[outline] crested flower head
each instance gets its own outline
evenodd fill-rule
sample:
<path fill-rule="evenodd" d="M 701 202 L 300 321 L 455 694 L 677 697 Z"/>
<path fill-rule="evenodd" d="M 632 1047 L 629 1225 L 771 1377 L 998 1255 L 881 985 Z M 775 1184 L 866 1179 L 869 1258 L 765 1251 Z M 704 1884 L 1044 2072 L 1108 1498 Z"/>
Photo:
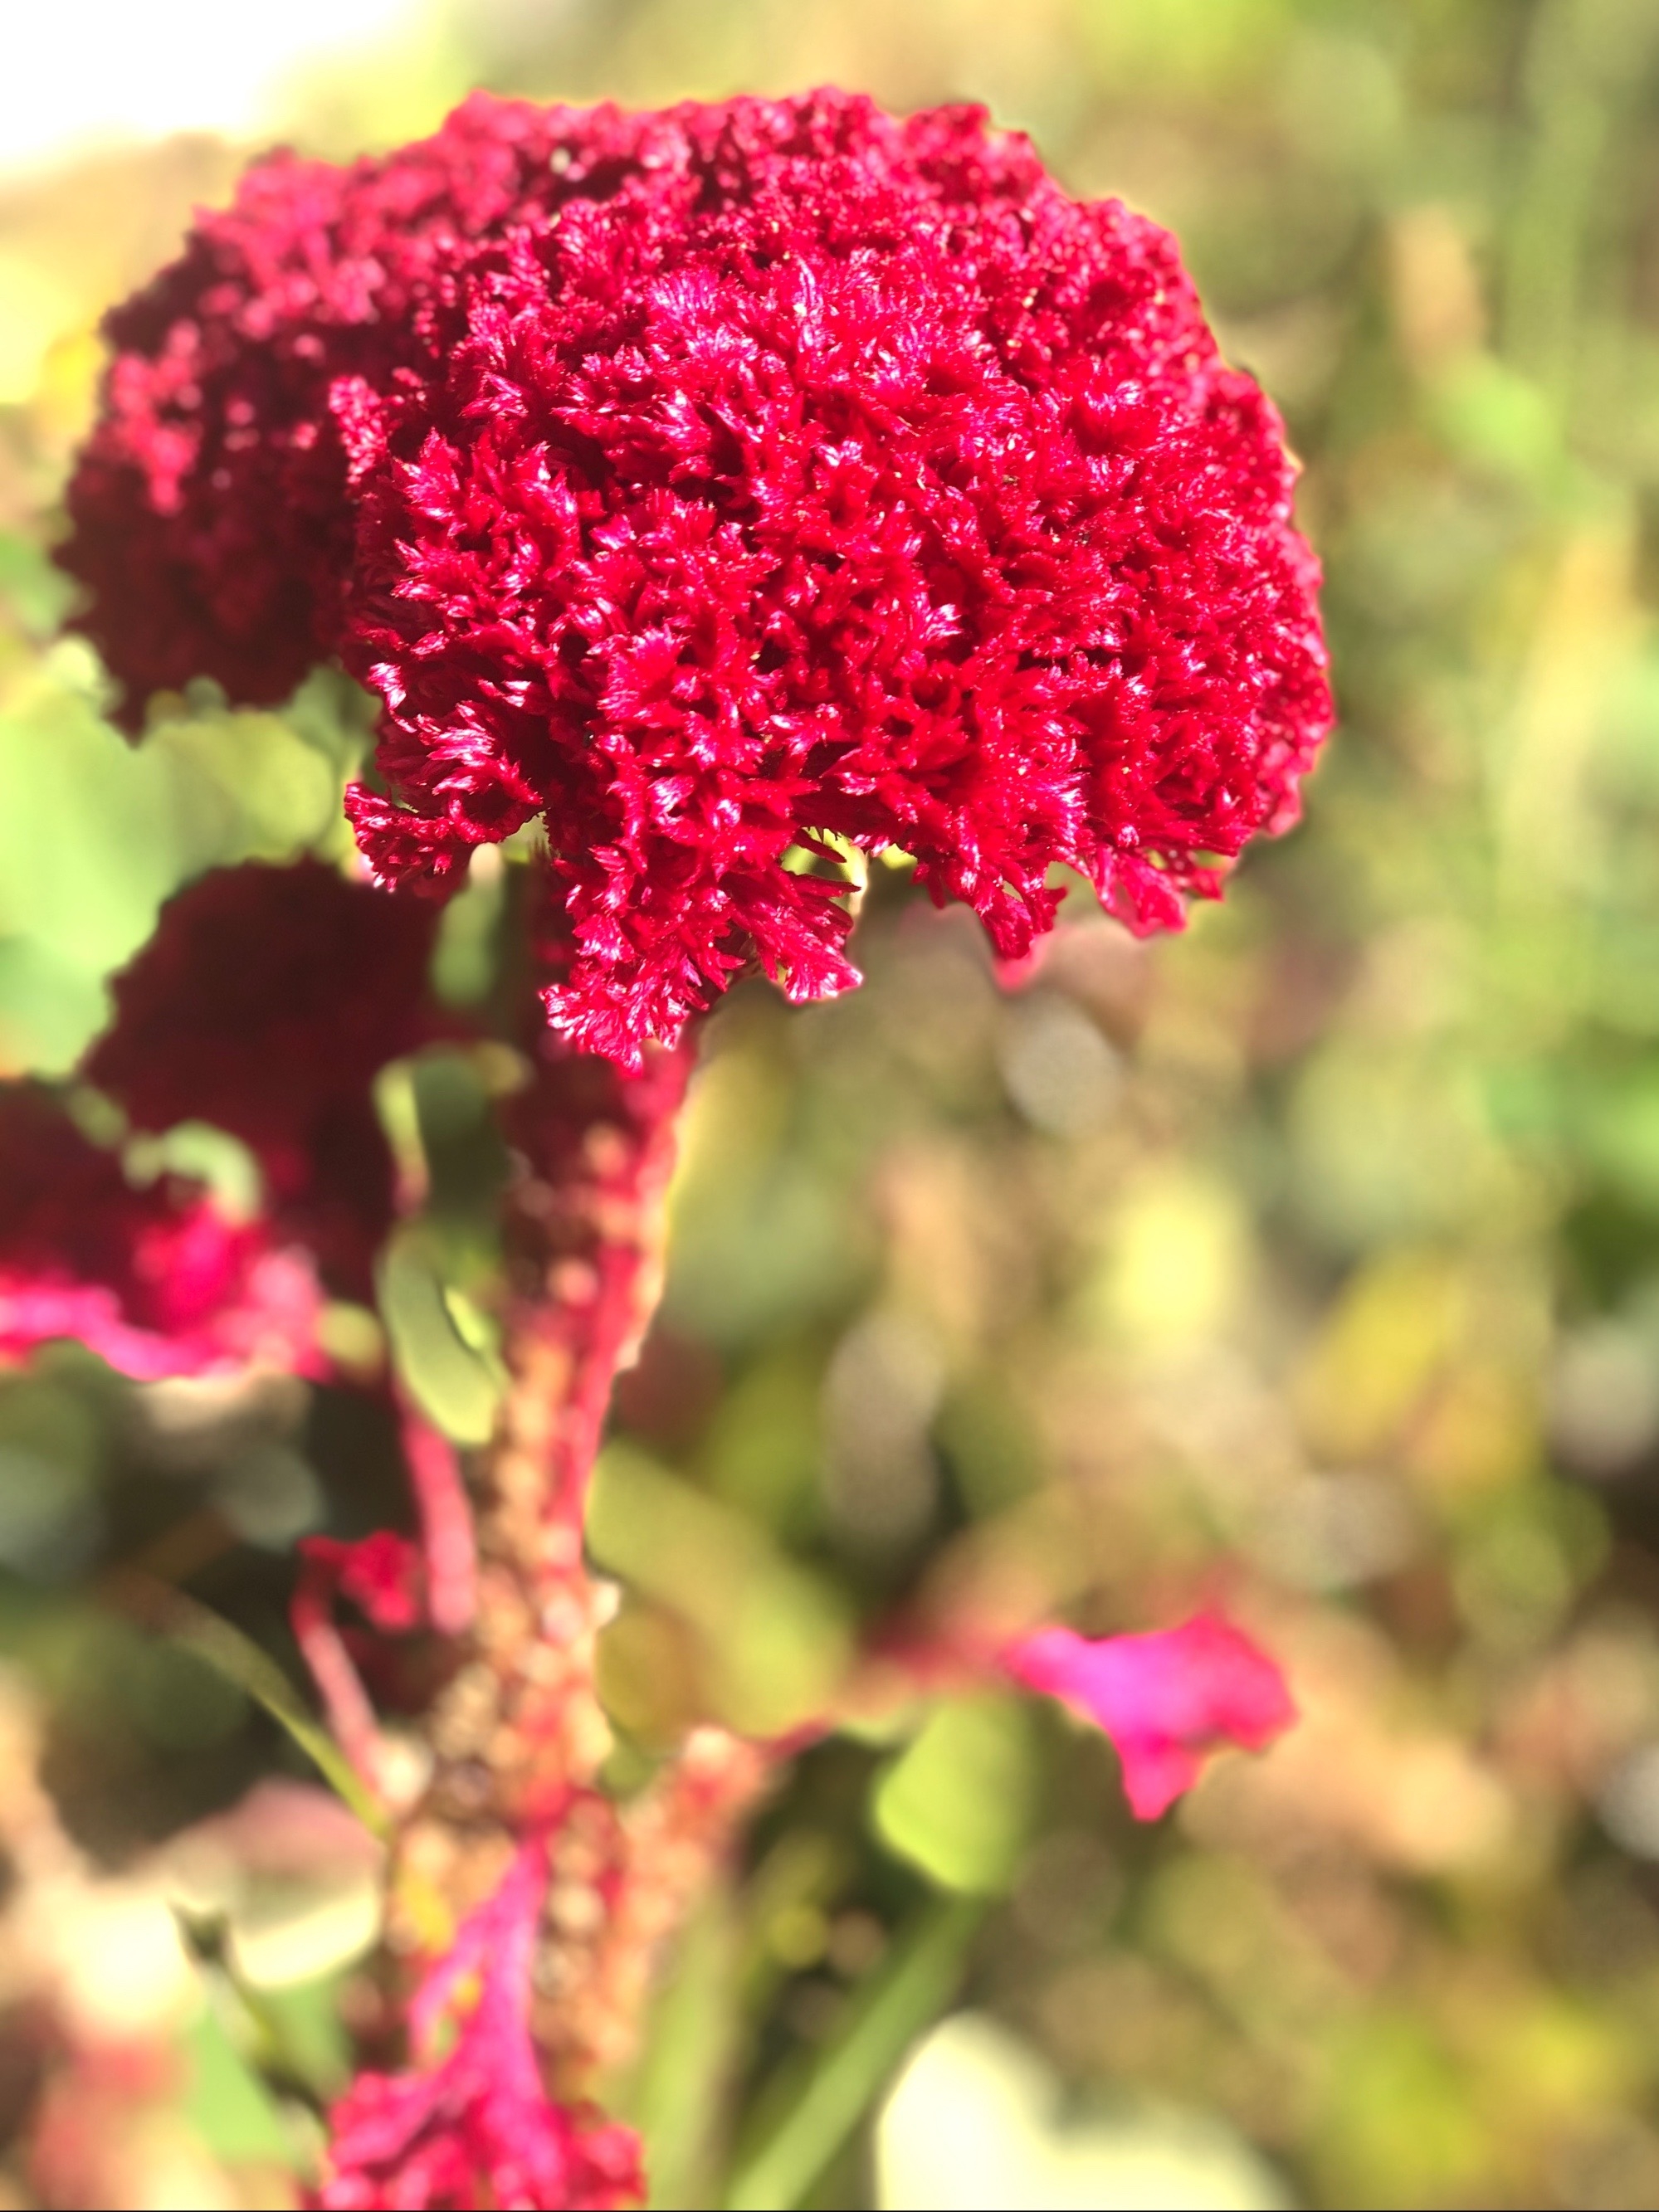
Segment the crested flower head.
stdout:
<path fill-rule="evenodd" d="M 847 986 L 848 880 L 872 853 L 908 854 L 931 895 L 973 906 L 1003 957 L 1019 958 L 1054 917 L 1056 864 L 1080 872 L 1133 927 L 1172 927 L 1254 832 L 1283 826 L 1330 715 L 1310 556 L 1290 520 L 1291 468 L 1275 412 L 1249 379 L 1222 365 L 1170 236 L 1115 202 L 1077 203 L 1050 179 L 1025 141 L 959 107 L 894 121 L 862 98 L 824 93 L 627 115 L 469 103 L 429 144 L 349 172 L 266 169 L 152 293 L 118 316 L 108 410 L 77 479 L 69 563 L 96 594 L 86 623 L 133 693 L 197 661 L 252 697 L 298 675 L 295 650 L 334 651 L 383 701 L 379 786 L 352 797 L 359 842 L 383 881 L 450 884 L 472 849 L 541 819 L 574 933 L 574 957 L 546 992 L 552 1019 L 575 1043 L 630 1066 L 756 962 L 799 1000 Z M 150 611 L 135 639 L 126 578 L 149 533 L 168 549 L 143 580 L 188 611 Z M 261 558 L 232 577 L 220 541 L 254 534 Z M 184 587 L 210 573 L 234 607 Z"/>
<path fill-rule="evenodd" d="M 125 691 L 121 720 L 136 732 L 149 695 L 210 676 L 239 704 L 276 705 L 336 646 L 351 530 L 342 450 L 326 416 L 329 385 L 339 374 L 368 374 L 380 383 L 429 353 L 428 297 L 434 256 L 491 234 L 564 189 L 551 161 L 562 113 L 482 99 L 468 103 L 430 140 L 342 167 L 278 151 L 246 171 L 229 209 L 200 214 L 179 258 L 106 320 L 112 356 L 101 413 L 68 491 L 72 533 L 59 558 L 91 596 L 82 623 Z"/>
<path fill-rule="evenodd" d="M 260 1160 L 271 1213 L 284 1232 L 307 1244 L 344 1290 L 364 1294 L 374 1253 L 392 1215 L 393 1165 L 371 1096 L 378 1070 L 453 1027 L 428 996 L 427 976 L 437 914 L 428 905 L 395 899 L 306 859 L 289 867 L 254 864 L 212 871 L 177 894 L 163 909 L 155 934 L 112 984 L 116 1017 L 84 1059 L 82 1073 L 120 1104 L 137 1127 L 159 1133 L 185 1121 L 208 1121 L 244 1141 Z"/>

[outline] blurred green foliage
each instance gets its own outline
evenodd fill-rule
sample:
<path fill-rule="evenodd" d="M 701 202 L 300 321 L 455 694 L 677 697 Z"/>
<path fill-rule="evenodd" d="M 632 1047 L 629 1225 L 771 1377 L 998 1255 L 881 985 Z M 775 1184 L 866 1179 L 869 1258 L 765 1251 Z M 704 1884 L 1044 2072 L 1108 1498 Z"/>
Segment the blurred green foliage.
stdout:
<path fill-rule="evenodd" d="M 702 1717 L 781 1729 L 810 1709 L 863 1621 L 958 1600 L 1065 1608 L 1087 1626 L 1146 1626 L 1220 1589 L 1289 1663 L 1305 1720 L 1268 1759 L 1221 1762 L 1181 1813 L 1150 1832 L 1127 1820 L 1104 1748 L 1048 1713 L 958 1705 L 843 1735 L 811 1753 L 689 1938 L 629 2097 L 653 2142 L 661 2203 L 902 2203 L 902 2114 L 932 2130 L 998 2067 L 1030 2160 L 1096 2157 L 1080 2203 L 1295 2200 L 1335 2206 L 1645 2206 L 1659 2200 L 1659 6 L 1651 0 L 931 0 L 492 4 L 412 31 L 384 70 L 310 86 L 295 131 L 331 153 L 425 128 L 465 85 L 639 102 L 836 79 L 899 106 L 982 97 L 1081 192 L 1117 191 L 1176 228 L 1229 351 L 1278 398 L 1304 463 L 1303 516 L 1322 553 L 1343 724 L 1292 837 L 1247 856 L 1221 908 L 1150 949 L 1084 915 L 1023 993 L 1000 994 L 974 924 L 915 905 L 901 872 L 879 871 L 860 931 L 861 994 L 799 1013 L 745 985 L 714 1022 L 692 1109 L 664 1312 L 620 1403 L 595 1504 L 595 1551 L 629 1586 L 602 1663 L 634 1769 Z M 365 732 L 361 702 L 325 675 L 280 716 L 174 702 L 135 753 L 100 720 L 101 678 L 82 647 L 52 641 L 65 601 L 40 553 L 97 368 L 90 325 L 234 167 L 228 150 L 185 145 L 101 160 L 0 192 L 0 278 L 35 315 L 0 444 L 0 1060 L 64 1074 L 103 1016 L 102 987 L 174 884 L 220 860 L 343 848 L 336 794 Z M 152 1407 L 67 1352 L 0 1389 L 0 1620 L 46 1711 L 46 1778 L 75 1835 L 123 1866 L 298 1757 L 260 1712 L 111 1616 L 100 1578 L 119 1560 L 188 1586 L 285 1661 L 286 1546 L 308 1525 L 355 1531 L 402 1513 L 390 1437 L 342 1393 L 225 1410 Z M 386 1105 L 394 1134 L 432 1168 L 433 1207 L 392 1261 L 393 1346 L 463 1430 L 489 1401 L 491 1352 L 460 1303 L 497 1161 L 466 1079 L 420 1068 Z M 876 2173 L 859 2115 L 920 2026 L 959 1985 L 1066 2086 L 1073 2136 L 993 2040 L 905 2079 Z M 439 981 L 458 1004 L 484 989 L 500 884 L 480 878 L 446 926 Z"/>

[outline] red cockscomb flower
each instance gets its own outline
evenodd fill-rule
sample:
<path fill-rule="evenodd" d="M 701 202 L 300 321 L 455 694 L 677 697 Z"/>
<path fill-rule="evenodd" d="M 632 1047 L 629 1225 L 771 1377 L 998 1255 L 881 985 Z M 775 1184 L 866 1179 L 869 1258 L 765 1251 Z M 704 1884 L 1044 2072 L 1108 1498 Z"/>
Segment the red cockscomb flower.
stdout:
<path fill-rule="evenodd" d="M 451 881 L 471 848 L 542 816 L 575 933 L 575 960 L 547 994 L 553 1019 L 577 1043 L 632 1065 L 753 959 L 802 1000 L 847 985 L 845 885 L 808 871 L 846 847 L 910 853 L 932 894 L 971 903 L 1004 957 L 1018 957 L 1054 917 L 1053 866 L 1079 869 L 1135 927 L 1172 925 L 1254 831 L 1283 826 L 1329 716 L 1311 557 L 1290 522 L 1291 471 L 1276 415 L 1250 380 L 1221 365 L 1170 238 L 1114 202 L 1078 204 L 1049 179 L 1027 143 L 959 107 L 895 122 L 862 99 L 826 93 L 629 116 L 471 103 L 428 145 L 344 173 L 268 168 L 146 298 L 117 318 L 109 413 L 77 479 L 69 564 L 98 594 L 86 623 L 130 687 L 156 682 L 153 637 L 254 697 L 300 673 L 294 652 L 333 648 L 383 699 L 380 793 L 354 795 L 358 837 L 384 880 Z M 222 533 L 260 538 L 259 605 L 221 609 L 183 585 L 221 572 Z M 144 532 L 166 541 L 179 612 L 148 614 L 137 638 L 125 578 Z"/>
<path fill-rule="evenodd" d="M 185 1121 L 206 1121 L 243 1140 L 259 1158 L 270 1210 L 282 1232 L 307 1244 L 343 1291 L 366 1296 L 374 1255 L 392 1215 L 394 1166 L 374 1109 L 371 1086 L 380 1067 L 454 1028 L 431 1000 L 426 978 L 437 916 L 431 908 L 349 882 L 314 860 L 286 867 L 254 864 L 213 871 L 178 893 L 163 909 L 155 936 L 112 985 L 116 1018 L 84 1059 L 82 1073 L 121 1105 L 137 1127 L 159 1133 Z"/>
<path fill-rule="evenodd" d="M 83 1342 L 117 1370 L 137 1379 L 234 1372 L 254 1363 L 315 1376 L 326 1367 L 314 1338 L 320 1298 L 308 1260 L 297 1250 L 277 1249 L 266 1223 L 231 1224 L 195 1187 L 171 1176 L 137 1189 L 129 1183 L 115 1155 L 90 1141 L 46 1090 L 25 1082 L 0 1089 L 0 1358 L 17 1357 L 49 1340 L 70 1339 Z"/>
<path fill-rule="evenodd" d="M 1018 956 L 1054 916 L 1053 864 L 1078 867 L 1138 927 L 1177 921 L 1181 891 L 1215 889 L 1213 860 L 1291 812 L 1295 782 L 1328 720 L 1310 557 L 1289 524 L 1290 473 L 1276 417 L 1250 380 L 1221 367 L 1168 236 L 1111 203 L 1081 207 L 1058 191 L 1027 148 L 959 110 L 893 124 L 864 102 L 827 96 L 677 111 L 639 171 L 604 202 L 573 201 L 465 275 L 466 334 L 436 374 L 381 400 L 361 380 L 335 388 L 363 507 L 342 647 L 349 666 L 386 700 L 380 763 L 394 797 L 355 796 L 359 838 L 386 879 L 447 874 L 471 847 L 542 813 L 576 927 L 577 960 L 549 1000 L 556 1022 L 586 1047 L 629 1060 L 648 1035 L 667 1039 L 752 957 L 799 999 L 852 981 L 836 888 L 790 861 L 826 836 L 914 854 L 930 890 L 973 904 L 1004 956 Z"/>
<path fill-rule="evenodd" d="M 467 1978 L 479 1976 L 477 1999 L 459 2023 L 453 2047 L 441 2063 L 397 2075 L 362 2074 L 331 2112 L 327 2178 L 313 2201 L 328 2212 L 372 2212 L 372 2208 L 404 2208 L 404 2212 L 481 2212 L 483 2207 L 520 2207 L 535 2212 L 601 2212 L 643 2201 L 645 2191 L 636 2136 L 591 2111 L 574 2112 L 547 2098 L 527 2027 L 535 1934 L 547 1876 L 545 1844 L 531 1841 L 521 1849 L 501 1888 L 468 1922 L 409 2008 L 415 2042 L 426 2043 Z"/>

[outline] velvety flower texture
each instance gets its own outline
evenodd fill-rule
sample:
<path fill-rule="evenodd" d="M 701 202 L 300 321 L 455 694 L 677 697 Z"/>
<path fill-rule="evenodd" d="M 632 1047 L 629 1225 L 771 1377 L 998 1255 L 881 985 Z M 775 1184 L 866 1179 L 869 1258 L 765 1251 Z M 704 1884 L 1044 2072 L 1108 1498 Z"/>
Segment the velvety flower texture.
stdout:
<path fill-rule="evenodd" d="M 313 2202 L 331 2212 L 396 2207 L 398 2212 L 484 2212 L 484 2208 L 520 2208 L 527 2212 L 604 2212 L 644 2200 L 637 2138 L 627 2129 L 552 2102 L 542 2085 L 527 2024 L 535 1933 L 547 1877 L 545 1844 L 533 1840 L 522 1847 L 499 1891 L 471 1918 L 410 2006 L 411 2027 L 416 2043 L 427 2041 L 466 1978 L 479 1975 L 477 1999 L 460 2023 L 450 2055 L 434 2066 L 394 2075 L 361 2074 L 331 2113 L 328 2175 Z"/>
<path fill-rule="evenodd" d="M 1063 1626 L 1048 1626 L 1016 1642 L 1002 1654 L 1003 1668 L 1028 1686 L 1058 1698 L 1103 1729 L 1119 1752 L 1127 1796 L 1137 1818 L 1154 1820 L 1198 1779 L 1203 1753 L 1222 1742 L 1261 1750 L 1294 1723 L 1296 1709 L 1279 1668 L 1238 1630 L 1213 1616 L 1201 1615 L 1173 1630 L 1092 1640 Z"/>
<path fill-rule="evenodd" d="M 169 1175 L 140 1189 L 128 1182 L 117 1156 L 89 1140 L 44 1087 L 24 1082 L 0 1089 L 0 1359 L 21 1356 L 44 1342 L 70 1339 L 83 1342 L 116 1370 L 137 1379 L 232 1373 L 255 1363 L 313 1376 L 325 1369 L 314 1335 L 320 1300 L 309 1260 L 297 1250 L 276 1247 L 268 1223 L 231 1224 L 195 1186 Z"/>
<path fill-rule="evenodd" d="M 465 105 L 433 139 L 345 167 L 276 152 L 246 172 L 230 209 L 200 214 L 179 258 L 106 319 L 112 354 L 101 413 L 68 489 L 72 535 L 58 557 L 92 596 L 83 623 L 126 693 L 120 719 L 137 731 L 149 694 L 210 676 L 239 704 L 276 705 L 337 645 L 352 531 L 342 447 L 328 416 L 328 390 L 336 376 L 362 374 L 384 385 L 403 366 L 431 359 L 434 266 L 564 194 L 550 155 L 568 134 L 568 115 L 480 98 Z"/>
<path fill-rule="evenodd" d="M 430 999 L 426 981 L 437 915 L 428 905 L 392 899 L 311 859 L 285 867 L 255 864 L 211 871 L 177 894 L 163 908 L 155 934 L 112 985 L 115 1019 L 85 1057 L 82 1074 L 120 1104 L 137 1128 L 161 1133 L 185 1121 L 207 1121 L 243 1140 L 260 1161 L 268 1208 L 281 1233 L 306 1244 L 337 1288 L 359 1297 L 369 1295 L 372 1261 L 393 1212 L 394 1165 L 374 1108 L 372 1085 L 381 1066 L 455 1028 Z"/>
<path fill-rule="evenodd" d="M 381 781 L 351 802 L 361 843 L 385 882 L 451 883 L 472 848 L 543 817 L 577 947 L 549 1011 L 574 1042 L 632 1066 L 753 960 L 802 1000 L 852 982 L 840 854 L 904 850 L 933 896 L 972 904 L 1006 958 L 1053 921 L 1054 863 L 1080 870 L 1136 928 L 1171 926 L 1255 830 L 1282 827 L 1330 715 L 1310 556 L 1290 522 L 1291 471 L 1276 415 L 1250 380 L 1221 365 L 1170 238 L 1113 201 L 1079 204 L 1049 179 L 1027 143 L 963 107 L 894 121 L 862 99 L 824 92 L 631 115 L 471 101 L 426 144 L 345 171 L 282 161 L 252 172 L 234 210 L 204 221 L 182 261 L 115 319 L 107 410 L 76 480 L 67 563 L 94 592 L 86 626 L 131 695 L 204 669 L 243 698 L 272 698 L 327 649 L 382 697 Z"/>

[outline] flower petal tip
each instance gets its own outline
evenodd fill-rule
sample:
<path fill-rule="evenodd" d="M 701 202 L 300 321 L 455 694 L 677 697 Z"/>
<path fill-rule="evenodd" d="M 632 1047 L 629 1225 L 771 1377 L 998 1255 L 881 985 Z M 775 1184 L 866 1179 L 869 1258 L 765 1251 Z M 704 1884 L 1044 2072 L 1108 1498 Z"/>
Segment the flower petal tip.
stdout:
<path fill-rule="evenodd" d="M 1297 1712 L 1278 1665 L 1243 1632 L 1214 1614 L 1202 1614 L 1170 1631 L 1090 1639 L 1064 1626 L 1048 1626 L 1010 1644 L 1000 1656 L 1004 1669 L 1027 1686 L 1054 1697 L 1103 1729 L 1119 1751 L 1127 1796 L 1137 1819 L 1155 1820 L 1198 1779 L 1205 1751 L 1223 1745 L 1262 1750 L 1293 1723 Z"/>

